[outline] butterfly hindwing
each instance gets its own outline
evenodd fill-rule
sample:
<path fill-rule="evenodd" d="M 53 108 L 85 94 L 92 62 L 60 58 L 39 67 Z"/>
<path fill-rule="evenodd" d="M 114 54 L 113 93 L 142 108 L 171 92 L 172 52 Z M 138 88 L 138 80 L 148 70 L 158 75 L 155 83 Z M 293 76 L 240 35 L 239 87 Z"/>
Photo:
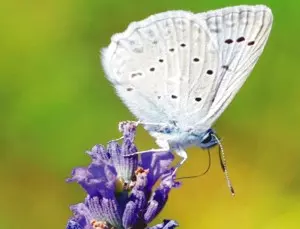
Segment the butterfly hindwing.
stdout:
<path fill-rule="evenodd" d="M 171 11 L 154 15 L 142 21 L 132 23 L 124 33 L 114 35 L 110 45 L 102 53 L 102 60 L 106 73 L 108 79 L 112 82 L 121 98 L 136 117 L 143 122 L 166 123 L 173 121 L 180 123 L 184 122 L 182 114 L 186 114 L 188 110 L 198 106 L 199 108 L 203 106 L 205 98 L 209 96 L 209 90 L 202 90 L 202 88 L 211 87 L 213 79 L 212 77 L 205 78 L 201 78 L 201 74 L 207 74 L 210 69 L 218 67 L 218 55 L 217 48 L 207 31 L 207 26 L 204 20 L 197 18 L 193 13 L 182 11 Z M 194 90 L 199 92 L 196 96 L 190 92 Z M 203 87 L 198 88 L 199 81 Z M 204 109 L 203 115 L 209 111 Z M 202 96 L 204 100 L 199 103 L 198 99 L 202 100 Z"/>

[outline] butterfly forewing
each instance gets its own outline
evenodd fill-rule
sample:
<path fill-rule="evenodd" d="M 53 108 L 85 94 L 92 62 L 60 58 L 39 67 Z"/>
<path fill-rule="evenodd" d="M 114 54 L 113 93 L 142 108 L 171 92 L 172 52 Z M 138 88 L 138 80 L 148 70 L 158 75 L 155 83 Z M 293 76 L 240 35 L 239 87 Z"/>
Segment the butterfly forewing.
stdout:
<path fill-rule="evenodd" d="M 221 55 L 222 70 L 216 87 L 212 92 L 215 93 L 212 105 L 206 117 L 198 121 L 199 126 L 206 124 L 212 125 L 230 103 L 243 84 L 255 65 L 265 46 L 271 29 L 273 17 L 270 9 L 265 6 L 257 5 L 259 6 L 239 6 L 226 8 L 197 15 L 206 20 L 212 34 L 218 42 L 219 51 Z M 211 30 L 216 27 L 219 30 Z M 215 20 L 216 24 L 210 23 Z"/>

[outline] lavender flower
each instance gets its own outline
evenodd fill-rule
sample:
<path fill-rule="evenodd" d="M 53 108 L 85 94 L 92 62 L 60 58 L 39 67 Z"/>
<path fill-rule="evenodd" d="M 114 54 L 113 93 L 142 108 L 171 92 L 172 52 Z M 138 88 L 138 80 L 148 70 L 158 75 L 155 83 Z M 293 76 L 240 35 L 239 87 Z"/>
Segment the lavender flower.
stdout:
<path fill-rule="evenodd" d="M 166 204 L 170 190 L 179 186 L 179 182 L 176 182 L 173 174 L 174 168 L 169 168 L 174 158 L 171 152 L 154 153 L 150 152 L 141 155 L 140 161 L 138 155 L 125 156 L 137 152 L 137 149 L 134 144 L 134 140 L 136 129 L 136 125 L 132 122 L 125 122 L 120 125 L 120 129 L 123 133 L 123 142 L 121 146 L 115 141 L 111 141 L 106 149 L 101 145 L 94 146 L 91 151 L 87 152 L 91 157 L 93 162 L 87 167 L 79 167 L 74 169 L 72 173 L 72 177 L 67 180 L 69 182 L 76 182 L 80 184 L 88 194 L 84 202 L 71 206 L 74 215 L 68 222 L 67 229 L 142 229 L 146 228 L 151 229 L 172 229 L 179 225 L 173 220 L 164 220 L 164 222 L 155 226 L 148 228 L 147 225 L 156 217 Z M 153 191 L 153 187 L 160 178 L 159 186 Z"/>

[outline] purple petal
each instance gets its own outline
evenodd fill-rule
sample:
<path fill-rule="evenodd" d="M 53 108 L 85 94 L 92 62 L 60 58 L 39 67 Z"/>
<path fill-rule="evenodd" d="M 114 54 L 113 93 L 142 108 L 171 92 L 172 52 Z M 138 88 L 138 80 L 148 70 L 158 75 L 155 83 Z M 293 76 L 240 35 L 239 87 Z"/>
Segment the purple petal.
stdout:
<path fill-rule="evenodd" d="M 133 142 L 132 142 L 128 139 L 124 138 L 124 140 L 122 144 L 121 149 L 122 154 L 120 158 L 121 167 L 119 173 L 120 177 L 122 177 L 123 178 L 125 182 L 129 182 L 131 179 L 133 175 L 135 170 L 137 169 L 138 163 L 138 155 L 126 156 L 127 155 L 132 154 L 137 152 L 137 150 Z"/>
<path fill-rule="evenodd" d="M 101 204 L 104 210 L 105 217 L 107 218 L 107 222 L 108 222 L 112 225 L 118 228 L 122 226 L 121 223 L 122 223 L 120 210 L 117 202 L 115 198 L 110 199 L 104 198 L 103 198 L 101 202 Z"/>
<path fill-rule="evenodd" d="M 136 170 L 138 163 L 138 155 L 126 156 L 127 155 L 137 152 L 137 150 L 133 142 L 135 134 L 135 131 L 136 127 L 131 123 L 122 123 L 124 124 L 120 124 L 121 132 L 122 130 L 124 138 L 121 148 L 119 145 L 116 141 L 113 141 L 108 144 L 108 152 L 111 156 L 111 159 L 114 166 L 115 167 L 119 177 L 123 179 L 126 183 L 130 182 L 135 170 Z"/>
<path fill-rule="evenodd" d="M 96 178 L 103 181 L 108 181 L 116 179 L 117 173 L 114 167 L 108 164 L 101 162 L 102 163 L 96 162 L 94 162 L 89 165 L 88 170 L 90 174 L 89 173 L 89 178 Z"/>
<path fill-rule="evenodd" d="M 122 132 L 125 139 L 129 139 L 132 143 L 134 141 L 136 132 L 136 123 L 134 122 L 125 122 L 127 121 L 119 123 L 119 128 L 120 132 Z"/>
<path fill-rule="evenodd" d="M 111 156 L 111 160 L 113 165 L 115 168 L 117 172 L 118 176 L 120 176 L 120 170 L 122 170 L 121 159 L 121 149 L 119 144 L 115 141 L 110 141 L 107 147 L 108 151 L 108 152 Z"/>
<path fill-rule="evenodd" d="M 70 182 L 76 182 L 78 183 L 83 181 L 87 178 L 89 173 L 88 172 L 87 168 L 81 167 L 77 167 L 72 170 L 71 178 L 69 178 L 65 181 Z"/>
<path fill-rule="evenodd" d="M 81 203 L 74 205 L 70 206 L 71 211 L 72 211 L 75 216 L 76 220 L 78 223 L 81 222 L 81 225 L 84 225 L 84 221 L 82 217 L 83 216 L 85 220 L 85 224 L 87 224 L 87 222 L 90 222 L 93 218 L 90 211 L 86 205 L 82 203 Z M 80 220 L 80 221 L 78 220 L 79 218 Z"/>
<path fill-rule="evenodd" d="M 166 187 L 171 189 L 172 188 L 177 188 L 181 186 L 181 182 L 179 182 L 175 180 L 176 176 L 176 174 L 173 174 L 174 170 L 174 168 L 169 169 L 168 171 L 161 175 L 161 180 L 160 187 Z"/>
<path fill-rule="evenodd" d="M 88 208 L 89 208 L 90 214 L 92 219 L 99 221 L 104 221 L 109 223 L 119 228 L 121 220 L 120 212 L 118 206 L 114 197 L 111 199 L 103 198 L 101 199 L 97 197 L 93 197 L 91 198 L 87 197 L 85 203 Z"/>
<path fill-rule="evenodd" d="M 121 156 L 121 151 L 120 146 L 117 141 L 112 141 L 108 143 L 107 150 L 111 157 L 112 162 L 115 163 L 115 160 L 116 161 L 120 160 L 119 159 L 120 154 Z M 117 164 L 119 163 L 116 162 Z"/>
<path fill-rule="evenodd" d="M 67 182 L 76 182 L 80 184 L 86 191 L 90 196 L 96 196 L 100 194 L 107 193 L 107 192 L 112 193 L 114 192 L 114 185 L 112 185 L 114 182 L 116 178 L 116 173 L 114 169 L 114 168 L 109 165 L 102 163 L 91 163 L 88 168 L 81 168 L 83 167 L 75 168 L 72 172 L 72 177 L 68 179 L 67 178 Z"/>
<path fill-rule="evenodd" d="M 147 229 L 173 229 L 178 226 L 179 226 L 177 222 L 173 220 L 164 220 L 163 223 L 159 224 L 149 228 Z"/>
<path fill-rule="evenodd" d="M 89 210 L 91 215 L 91 218 L 94 220 L 103 221 L 107 221 L 107 215 L 106 217 L 105 212 L 101 203 L 101 201 L 98 196 L 97 198 L 96 196 L 94 197 L 87 197 L 85 201 L 85 203 Z"/>
<path fill-rule="evenodd" d="M 138 209 L 143 209 L 145 207 L 146 203 L 146 196 L 145 192 L 140 190 L 134 189 L 133 189 L 130 196 L 129 200 L 134 202 L 137 205 Z"/>
<path fill-rule="evenodd" d="M 72 170 L 72 177 L 67 179 L 67 182 L 76 182 L 80 184 L 90 195 L 97 195 L 98 193 L 98 187 L 97 187 L 99 182 L 98 180 L 94 181 L 90 179 L 92 176 L 88 170 L 87 168 L 83 168 L 79 167 Z"/>
<path fill-rule="evenodd" d="M 73 226 L 75 227 L 77 223 L 81 228 L 85 229 L 89 229 L 90 227 L 89 223 L 88 225 L 85 217 L 85 216 L 80 214 L 75 211 L 74 214 L 74 215 L 69 221 L 67 226 L 71 227 Z"/>
<path fill-rule="evenodd" d="M 98 163 L 91 163 L 88 168 L 89 174 L 88 178 L 98 180 L 99 183 L 103 182 L 107 183 L 108 182 L 113 182 L 115 181 L 117 177 L 117 173 L 114 167 L 108 164 Z"/>
<path fill-rule="evenodd" d="M 138 216 L 138 211 L 139 209 L 137 203 L 132 202 L 134 201 L 129 201 L 126 205 L 123 215 L 122 220 L 123 225 L 125 228 L 129 228 L 133 227 L 136 222 L 137 222 Z"/>
<path fill-rule="evenodd" d="M 154 218 L 158 215 L 165 205 L 167 201 L 169 192 L 170 192 L 171 188 L 175 187 L 179 187 L 180 182 L 175 182 L 174 177 L 175 179 L 175 175 L 173 175 L 173 169 L 172 169 L 167 172 L 168 173 L 163 174 L 160 186 L 158 187 L 152 195 L 149 201 L 148 206 L 144 215 L 144 218 L 147 223 L 151 222 Z"/>
<path fill-rule="evenodd" d="M 66 229 L 84 229 L 80 224 L 72 220 L 69 220 L 67 225 Z"/>
<path fill-rule="evenodd" d="M 87 151 L 86 153 L 90 155 L 94 162 L 104 161 L 108 161 L 109 159 L 109 155 L 104 147 L 104 146 L 98 144 L 94 146 L 91 150 L 92 151 Z"/>
<path fill-rule="evenodd" d="M 98 179 L 90 179 L 86 178 L 85 180 L 81 180 L 76 183 L 79 183 L 81 185 L 90 196 L 96 196 L 100 194 L 99 190 L 100 191 L 103 190 L 105 187 L 105 183 L 102 181 Z"/>
<path fill-rule="evenodd" d="M 167 151 L 168 152 L 154 153 L 150 151 L 148 152 L 150 153 L 145 153 L 141 155 L 141 159 L 142 163 L 141 164 L 144 169 L 148 169 L 148 167 L 150 171 L 149 176 L 149 186 L 153 186 L 162 174 L 169 170 L 169 167 L 174 159 L 174 155 L 171 152 Z"/>
<path fill-rule="evenodd" d="M 144 215 L 144 219 L 146 223 L 150 223 L 156 216 L 161 209 L 158 202 L 155 200 L 151 200 L 149 204 L 148 205 L 148 206 Z"/>

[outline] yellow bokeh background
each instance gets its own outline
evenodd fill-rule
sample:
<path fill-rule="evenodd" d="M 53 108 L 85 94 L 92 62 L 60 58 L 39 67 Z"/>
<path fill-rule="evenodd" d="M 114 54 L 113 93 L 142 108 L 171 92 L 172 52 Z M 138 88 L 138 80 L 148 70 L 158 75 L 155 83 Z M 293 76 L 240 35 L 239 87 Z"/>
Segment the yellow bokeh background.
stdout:
<path fill-rule="evenodd" d="M 223 139 L 230 173 L 237 195 L 233 199 L 227 188 L 223 174 L 220 168 L 216 149 L 212 150 L 212 168 L 207 175 L 197 179 L 185 180 L 181 188 L 172 191 L 167 206 L 155 221 L 156 224 L 165 218 L 178 220 L 180 228 L 189 229 L 201 228 L 210 229 L 293 229 L 300 228 L 300 144 L 298 131 L 300 126 L 300 76 L 299 72 L 300 34 L 300 2 L 295 0 L 244 1 L 230 0 L 211 1 L 189 0 L 136 0 L 120 1 L 100 0 L 28 1 L 15 0 L 2 2 L 0 9 L 0 105 L 0 176 L 1 180 L 0 197 L 0 228 L 45 229 L 64 228 L 67 220 L 71 215 L 68 205 L 83 201 L 85 193 L 78 185 L 64 183 L 73 167 L 87 165 L 90 159 L 83 153 L 97 143 L 104 143 L 119 136 L 117 125 L 120 120 L 133 120 L 132 116 L 115 94 L 113 88 L 105 78 L 99 59 L 99 49 L 109 44 L 111 35 L 124 30 L 130 22 L 142 19 L 152 14 L 173 9 L 181 9 L 196 12 L 242 4 L 265 4 L 272 8 L 274 15 L 274 25 L 267 47 L 250 77 L 236 98 L 216 124 L 215 128 Z M 204 171 L 207 165 L 207 152 L 191 147 L 188 151 L 189 159 L 179 171 L 180 176 L 191 175 Z M 144 130 L 139 129 L 137 144 L 140 149 L 147 149 L 155 146 L 154 141 Z"/>

